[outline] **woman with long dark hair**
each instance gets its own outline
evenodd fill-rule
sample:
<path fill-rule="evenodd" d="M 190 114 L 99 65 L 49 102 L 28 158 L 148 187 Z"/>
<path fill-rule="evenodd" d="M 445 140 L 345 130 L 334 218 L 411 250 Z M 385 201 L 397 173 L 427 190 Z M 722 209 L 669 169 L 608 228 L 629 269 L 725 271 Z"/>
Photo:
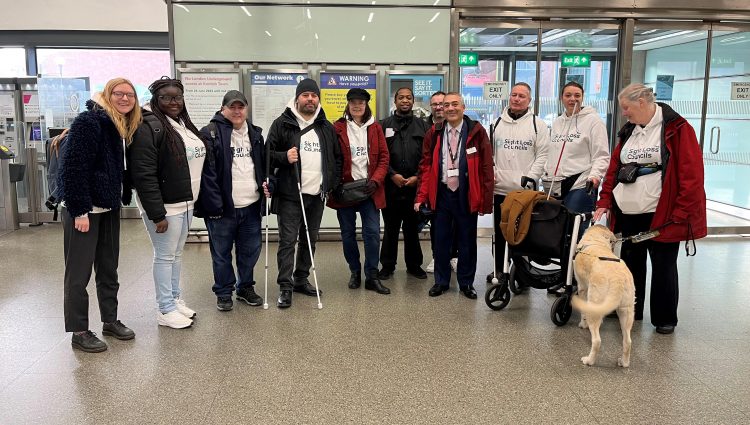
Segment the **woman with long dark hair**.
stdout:
<path fill-rule="evenodd" d="M 130 203 L 130 190 L 123 190 L 125 163 L 125 145 L 130 142 L 141 120 L 141 113 L 133 84 L 125 78 L 116 78 L 108 81 L 102 93 L 86 103 L 88 110 L 79 114 L 73 122 L 62 150 L 58 187 L 64 206 L 63 213 L 65 269 L 64 280 L 64 311 L 66 332 L 73 332 L 72 347 L 87 352 L 103 352 L 108 346 L 89 330 L 88 315 L 89 300 L 86 288 L 94 267 L 98 301 L 103 328 L 102 333 L 123 340 L 133 339 L 136 334 L 118 320 L 117 308 L 119 244 L 120 228 L 119 214 L 121 205 Z"/>
<path fill-rule="evenodd" d="M 181 297 L 180 278 L 182 255 L 193 213 L 193 206 L 199 191 L 202 171 L 208 148 L 190 119 L 184 100 L 184 88 L 180 80 L 163 77 L 148 87 L 153 96 L 143 113 L 143 120 L 128 151 L 128 157 L 133 184 L 137 193 L 136 200 L 154 249 L 153 274 L 158 308 L 157 321 L 159 325 L 177 329 L 191 326 L 195 311 L 189 308 Z"/>
<path fill-rule="evenodd" d="M 366 186 L 361 190 L 368 197 L 354 204 L 342 202 L 334 196 L 329 199 L 328 206 L 337 210 L 337 215 L 340 226 L 343 245 L 344 256 L 349 266 L 351 274 L 348 287 L 356 290 L 361 284 L 362 269 L 356 235 L 356 213 L 360 214 L 365 253 L 365 289 L 372 290 L 382 294 L 389 294 L 390 290 L 382 284 L 378 277 L 378 255 L 380 243 L 380 223 L 379 210 L 385 207 L 384 182 L 388 171 L 389 155 L 382 128 L 374 119 L 369 106 L 370 94 L 363 89 L 355 88 L 347 92 L 347 104 L 344 115 L 334 125 L 341 148 L 343 159 L 342 184 L 359 180 L 366 182 Z"/>

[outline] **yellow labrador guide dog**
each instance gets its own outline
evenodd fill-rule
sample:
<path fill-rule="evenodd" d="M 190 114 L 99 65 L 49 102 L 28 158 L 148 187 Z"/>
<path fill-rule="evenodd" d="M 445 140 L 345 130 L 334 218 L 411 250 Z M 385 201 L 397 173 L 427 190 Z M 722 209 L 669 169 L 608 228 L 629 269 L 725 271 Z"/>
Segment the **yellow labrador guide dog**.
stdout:
<path fill-rule="evenodd" d="M 628 367 L 630 362 L 631 346 L 631 330 L 634 320 L 635 287 L 632 275 L 625 263 L 614 255 L 613 248 L 616 238 L 606 226 L 596 225 L 587 230 L 578 244 L 574 261 L 574 271 L 578 286 L 578 295 L 572 298 L 572 307 L 581 312 L 580 328 L 588 327 L 591 334 L 591 352 L 580 360 L 587 365 L 594 365 L 601 346 L 599 330 L 604 316 L 616 310 L 621 327 L 623 352 L 622 357 L 617 360 L 620 367 Z"/>

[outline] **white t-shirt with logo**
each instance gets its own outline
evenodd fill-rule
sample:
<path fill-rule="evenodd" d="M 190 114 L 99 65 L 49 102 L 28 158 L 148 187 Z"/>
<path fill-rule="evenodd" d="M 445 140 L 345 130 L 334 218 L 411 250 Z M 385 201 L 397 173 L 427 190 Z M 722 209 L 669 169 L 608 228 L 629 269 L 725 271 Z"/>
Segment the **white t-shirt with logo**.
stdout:
<path fill-rule="evenodd" d="M 320 141 L 315 130 L 310 130 L 300 137 L 300 143 L 299 159 L 301 168 L 301 193 L 309 195 L 315 195 L 320 194 L 323 181 L 322 162 L 322 157 Z M 303 130 L 314 123 L 321 109 L 320 104 L 310 120 L 307 120 L 299 114 L 294 103 L 294 99 L 287 105 L 293 113 L 298 123 L 300 130 Z"/>
<path fill-rule="evenodd" d="M 230 146 L 232 153 L 232 197 L 235 208 L 242 208 L 257 202 L 260 197 L 257 182 L 255 176 L 255 169 L 252 154 L 252 147 L 248 132 L 248 126 L 246 121 L 240 129 L 232 129 Z"/>
<path fill-rule="evenodd" d="M 635 162 L 642 165 L 651 164 L 662 165 L 661 148 L 661 138 L 663 122 L 662 108 L 656 104 L 656 111 L 650 122 L 644 127 L 636 125 L 631 135 L 621 150 L 620 163 L 626 164 Z M 640 176 L 632 183 L 618 183 L 613 190 L 613 194 L 618 206 L 624 214 L 641 214 L 655 211 L 662 191 L 662 170 Z"/>

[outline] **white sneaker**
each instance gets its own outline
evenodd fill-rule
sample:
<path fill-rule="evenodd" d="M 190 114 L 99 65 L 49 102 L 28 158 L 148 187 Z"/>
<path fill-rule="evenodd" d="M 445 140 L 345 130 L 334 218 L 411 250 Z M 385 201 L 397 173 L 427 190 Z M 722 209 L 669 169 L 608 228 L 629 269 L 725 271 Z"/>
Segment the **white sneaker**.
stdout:
<path fill-rule="evenodd" d="M 452 270 L 457 273 L 458 258 L 451 258 L 450 263 Z"/>
<path fill-rule="evenodd" d="M 185 328 L 192 326 L 193 322 L 192 320 L 186 317 L 177 310 L 175 310 L 165 314 L 157 313 L 157 321 L 159 325 L 168 327 L 176 329 L 180 329 Z"/>
<path fill-rule="evenodd" d="M 434 259 L 431 260 L 431 261 L 425 269 L 426 272 L 429 273 L 434 273 Z"/>
<path fill-rule="evenodd" d="M 177 311 L 189 319 L 191 319 L 196 316 L 196 312 L 188 307 L 186 305 L 185 301 L 179 298 L 175 298 L 175 302 L 177 309 Z"/>

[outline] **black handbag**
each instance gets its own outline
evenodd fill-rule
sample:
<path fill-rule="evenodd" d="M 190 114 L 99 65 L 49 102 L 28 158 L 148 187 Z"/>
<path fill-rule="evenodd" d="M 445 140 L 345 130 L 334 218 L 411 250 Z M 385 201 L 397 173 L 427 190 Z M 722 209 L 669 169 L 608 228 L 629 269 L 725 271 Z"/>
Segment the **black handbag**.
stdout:
<path fill-rule="evenodd" d="M 340 184 L 334 192 L 335 199 L 341 204 L 350 205 L 355 205 L 368 199 L 371 195 L 366 193 L 368 179 L 359 179 L 353 181 Z"/>
<path fill-rule="evenodd" d="M 638 176 L 638 172 L 640 167 L 638 163 L 632 162 L 633 163 L 621 164 L 617 173 L 617 181 L 620 183 L 624 183 L 626 184 L 635 182 Z"/>

